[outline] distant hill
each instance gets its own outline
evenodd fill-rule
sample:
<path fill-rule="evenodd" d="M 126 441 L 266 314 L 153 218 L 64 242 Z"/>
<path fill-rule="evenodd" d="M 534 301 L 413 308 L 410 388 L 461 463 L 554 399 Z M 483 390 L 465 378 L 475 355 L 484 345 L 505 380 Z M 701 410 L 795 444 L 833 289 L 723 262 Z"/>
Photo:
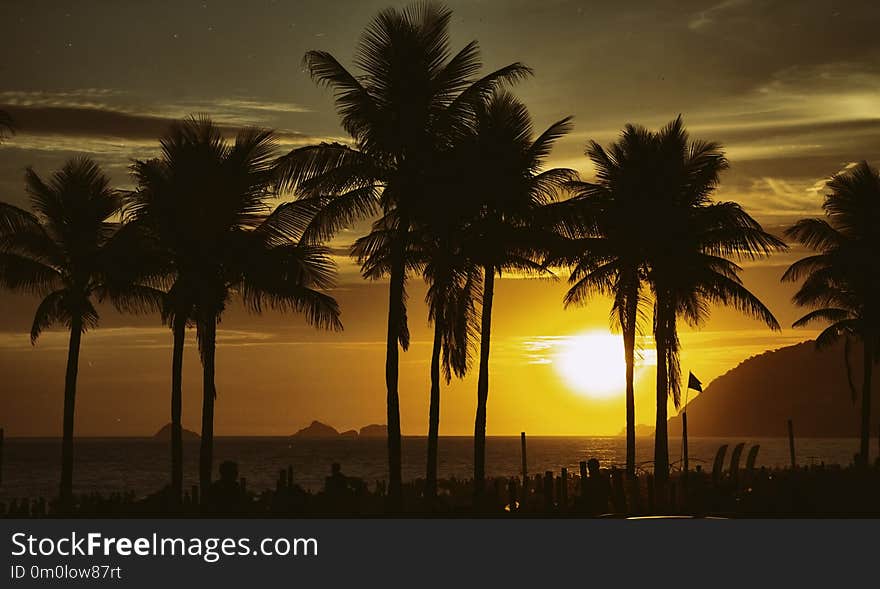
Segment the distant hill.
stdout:
<path fill-rule="evenodd" d="M 172 424 L 168 423 L 154 434 L 153 438 L 159 440 L 164 440 L 171 441 L 171 434 Z M 182 437 L 183 441 L 199 440 L 200 436 L 195 432 L 182 428 Z"/>
<path fill-rule="evenodd" d="M 338 438 L 340 435 L 338 431 L 333 427 L 315 420 L 308 426 L 294 433 L 292 437 L 297 438 L 317 439 L 330 438 Z"/>
<path fill-rule="evenodd" d="M 372 424 L 362 427 L 359 433 L 360 437 L 387 437 L 387 425 L 382 425 Z"/>
<path fill-rule="evenodd" d="M 688 405 L 688 431 L 690 436 L 729 436 L 770 437 L 787 435 L 786 419 L 793 418 L 795 437 L 856 437 L 859 433 L 860 397 L 854 404 L 847 381 L 842 343 L 823 351 L 816 350 L 814 342 L 810 341 L 753 356 L 725 374 L 712 381 L 709 386 Z M 876 435 L 880 414 L 880 368 L 873 381 L 872 410 L 872 438 Z M 860 395 L 862 366 L 860 345 L 854 345 L 851 352 L 851 363 L 856 390 Z M 678 435 L 681 430 L 680 418 L 676 416 L 669 420 L 670 435 Z"/>
<path fill-rule="evenodd" d="M 655 426 L 646 424 L 635 424 L 635 433 L 636 437 L 653 437 L 655 430 Z M 626 434 L 626 427 L 624 426 L 617 435 L 625 438 Z"/>
<path fill-rule="evenodd" d="M 372 438 L 370 437 L 385 437 L 387 429 L 385 425 L 369 425 L 362 428 L 359 432 L 354 429 L 341 432 L 337 431 L 334 427 L 315 420 L 308 426 L 294 433 L 291 437 L 302 439 L 357 439 L 360 437 Z"/>

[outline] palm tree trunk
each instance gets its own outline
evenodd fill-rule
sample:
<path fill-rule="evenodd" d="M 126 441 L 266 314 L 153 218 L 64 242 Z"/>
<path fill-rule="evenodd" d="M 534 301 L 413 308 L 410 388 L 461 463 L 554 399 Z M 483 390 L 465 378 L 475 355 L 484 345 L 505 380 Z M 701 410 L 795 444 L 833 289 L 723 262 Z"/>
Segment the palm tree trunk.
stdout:
<path fill-rule="evenodd" d="M 400 423 L 398 382 L 399 378 L 399 339 L 403 320 L 404 306 L 403 298 L 405 274 L 405 241 L 399 238 L 395 244 L 390 275 L 388 325 L 386 348 L 387 428 L 387 439 L 389 466 L 389 497 L 391 509 L 399 509 L 402 505 L 401 430 Z M 405 236 L 406 232 L 401 222 L 400 234 Z"/>
<path fill-rule="evenodd" d="M 873 367 L 873 346 L 869 336 L 863 336 L 863 343 L 864 357 L 861 417 L 860 466 L 867 468 L 869 464 L 869 452 L 870 434 L 872 371 Z"/>
<path fill-rule="evenodd" d="M 485 489 L 485 459 L 487 412 L 487 402 L 489 386 L 489 370 L 491 319 L 494 290 L 494 266 L 488 265 L 484 268 L 484 284 L 482 305 L 481 328 L 480 359 L 478 379 L 477 404 L 474 435 L 474 493 L 476 497 L 481 497 Z"/>
<path fill-rule="evenodd" d="M 439 318 L 436 318 L 430 371 L 431 383 L 429 410 L 429 418 L 425 496 L 429 503 L 435 499 L 437 494 L 437 478 L 440 408 L 440 357 L 442 345 L 442 329 Z"/>
<path fill-rule="evenodd" d="M 658 488 L 663 489 L 669 474 L 667 422 L 667 413 L 669 386 L 668 363 L 668 353 L 669 321 L 668 312 L 662 301 L 658 301 L 657 310 L 658 317 L 656 318 L 658 326 L 655 332 L 655 341 L 657 357 L 656 410 L 654 460 L 654 478 Z"/>
<path fill-rule="evenodd" d="M 183 492 L 183 456 L 182 433 L 182 373 L 186 323 L 185 318 L 175 317 L 173 325 L 172 381 L 171 400 L 171 481 L 172 503 L 173 507 L 179 505 Z"/>
<path fill-rule="evenodd" d="M 212 315 L 199 327 L 204 331 L 201 338 L 203 373 L 203 400 L 200 454 L 200 479 L 201 495 L 203 502 L 210 491 L 213 463 L 213 442 L 214 408 L 216 394 L 215 383 L 215 354 L 216 332 L 216 317 Z"/>
<path fill-rule="evenodd" d="M 626 392 L 625 396 L 626 412 L 626 473 L 629 478 L 635 477 L 635 412 L 634 389 L 634 361 L 638 306 L 638 298 L 629 294 L 627 298 L 623 312 L 625 316 L 621 320 L 625 352 L 626 374 Z"/>
<path fill-rule="evenodd" d="M 63 513 L 73 509 L 73 471 L 74 459 L 73 448 L 75 405 L 78 365 L 82 332 L 82 321 L 80 317 L 74 317 L 71 321 L 67 366 L 66 368 L 63 415 L 62 457 L 61 461 L 60 504 Z"/>
<path fill-rule="evenodd" d="M 668 399 L 668 377 L 665 346 L 658 341 L 657 346 L 657 380 L 656 399 L 657 407 L 655 429 L 654 468 L 654 475 L 656 483 L 664 483 L 668 477 L 669 468 L 668 461 L 667 407 Z"/>

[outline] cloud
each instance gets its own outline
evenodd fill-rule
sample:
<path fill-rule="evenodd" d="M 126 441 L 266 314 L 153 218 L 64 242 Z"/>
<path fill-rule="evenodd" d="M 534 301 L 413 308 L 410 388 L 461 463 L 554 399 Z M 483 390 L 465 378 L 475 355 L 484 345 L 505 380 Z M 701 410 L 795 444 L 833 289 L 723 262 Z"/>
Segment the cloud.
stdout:
<path fill-rule="evenodd" d="M 697 31 L 709 28 L 721 17 L 734 9 L 744 6 L 748 4 L 748 0 L 724 0 L 724 1 L 714 5 L 691 16 L 688 22 L 688 28 L 692 30 Z"/>
<path fill-rule="evenodd" d="M 7 111 L 15 122 L 17 134 L 3 146 L 46 151 L 63 151 L 105 153 L 136 147 L 158 147 L 158 139 L 173 122 L 194 113 L 210 116 L 230 136 L 245 125 L 276 127 L 277 115 L 311 112 L 307 107 L 291 102 L 265 101 L 250 97 L 226 97 L 152 103 L 138 103 L 125 91 L 103 88 L 86 88 L 58 91 L 7 90 L 0 93 L 0 109 Z M 336 137 L 315 136 L 283 128 L 277 131 L 278 141 L 282 148 L 291 148 L 324 140 L 340 140 Z"/>
<path fill-rule="evenodd" d="M 699 362 L 701 377 L 715 378 L 721 370 L 729 370 L 749 357 L 766 351 L 796 344 L 816 336 L 819 331 L 787 329 L 774 333 L 764 329 L 741 329 L 692 331 L 683 326 L 680 330 L 682 365 L 683 372 L 695 362 Z M 568 346 L 580 336 L 551 336 L 547 335 L 517 340 L 510 343 L 510 353 L 517 364 L 548 365 L 560 360 L 560 354 L 565 354 Z M 639 338 L 636 361 L 636 369 L 654 368 L 657 364 L 657 355 L 652 336 L 646 335 Z M 502 354 L 501 361 L 506 359 Z"/>
<path fill-rule="evenodd" d="M 213 101 L 212 104 L 217 107 L 247 111 L 262 111 L 280 113 L 307 113 L 314 112 L 310 109 L 298 104 L 282 102 L 263 102 L 251 99 L 246 100 L 242 99 L 220 99 Z"/>
<path fill-rule="evenodd" d="M 166 101 L 151 104 L 135 100 L 129 92 L 110 88 L 86 88 L 80 89 L 50 91 L 46 90 L 8 90 L 0 92 L 0 104 L 27 107 L 55 107 L 88 108 L 126 112 L 133 112 L 165 118 L 179 118 L 193 112 L 209 112 L 216 118 L 225 120 L 233 119 L 242 124 L 254 124 L 268 114 L 293 113 L 311 113 L 311 109 L 293 102 L 262 100 L 252 96 L 223 97 L 207 99 L 200 98 Z"/>
<path fill-rule="evenodd" d="M 270 347 L 285 346 L 324 346 L 341 349 L 361 349 L 365 347 L 384 349 L 386 342 L 377 340 L 327 340 L 323 341 L 312 338 L 302 338 L 300 330 L 294 329 L 276 328 L 272 330 L 234 329 L 221 327 L 217 333 L 217 347 L 222 348 L 235 348 L 262 346 Z M 103 327 L 87 332 L 88 346 L 92 349 L 115 350 L 170 349 L 172 344 L 170 330 L 162 327 L 129 327 Z M 69 331 L 55 329 L 44 332 L 33 347 L 30 342 L 29 335 L 23 331 L 19 332 L 0 331 L 0 351 L 13 352 L 29 352 L 33 350 L 48 352 L 67 351 L 69 342 Z M 188 339 L 186 346 L 197 347 L 195 330 L 190 329 L 187 335 Z M 430 345 L 430 341 L 412 341 L 413 344 Z"/>
<path fill-rule="evenodd" d="M 97 138 L 112 138 L 123 139 L 130 142 L 147 142 L 155 144 L 172 122 L 187 115 L 171 117 L 107 109 L 101 106 L 59 106 L 7 104 L 0 107 L 11 115 L 16 125 L 17 137 L 38 136 Z M 309 136 L 298 131 L 278 131 L 279 143 L 294 145 L 323 140 L 328 138 Z M 222 124 L 221 129 L 230 134 L 238 129 L 239 125 Z M 10 145 L 17 144 L 14 138 Z"/>
<path fill-rule="evenodd" d="M 12 117 L 15 122 L 19 136 L 39 135 L 81 137 L 92 138 L 97 137 L 125 139 L 135 141 L 155 141 L 167 128 L 172 119 L 148 115 L 112 110 L 99 106 L 42 105 L 35 104 L 27 105 L 9 104 L 2 106 Z"/>
<path fill-rule="evenodd" d="M 103 88 L 86 88 L 63 91 L 49 91 L 37 90 L 33 91 L 21 90 L 8 90 L 0 92 L 0 104 L 29 107 L 38 106 L 93 108 L 107 108 L 109 104 L 109 99 L 122 96 L 126 93 L 118 90 Z"/>
<path fill-rule="evenodd" d="M 872 163 L 880 160 L 880 73 L 871 53 L 865 53 L 861 61 L 793 62 L 753 81 L 740 91 L 725 93 L 683 113 L 692 137 L 721 142 L 732 167 L 723 175 L 717 198 L 739 201 L 760 220 L 783 224 L 803 216 L 812 216 L 821 212 L 822 192 L 827 179 L 853 162 L 865 159 Z M 587 179 L 595 173 L 585 158 L 574 156 L 590 137 L 605 144 L 615 139 L 618 131 L 601 127 L 571 134 L 554 154 L 554 165 L 565 164 L 579 169 Z M 656 130 L 677 113 L 671 110 L 668 114 L 640 117 L 634 121 Z"/>

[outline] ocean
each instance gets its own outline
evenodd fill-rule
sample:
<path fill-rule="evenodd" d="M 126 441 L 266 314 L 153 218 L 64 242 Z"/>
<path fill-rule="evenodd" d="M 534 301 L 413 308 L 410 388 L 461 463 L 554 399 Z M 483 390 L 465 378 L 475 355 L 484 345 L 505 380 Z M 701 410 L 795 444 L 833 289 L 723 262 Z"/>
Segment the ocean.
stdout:
<path fill-rule="evenodd" d="M 247 478 L 249 490 L 257 491 L 274 487 L 280 469 L 292 465 L 295 482 L 311 490 L 320 489 L 332 463 L 340 463 L 344 474 L 362 478 L 369 484 L 387 478 L 386 447 L 384 438 L 345 440 L 296 440 L 286 437 L 220 437 L 215 439 L 215 468 L 224 459 L 238 462 L 240 475 Z M 76 440 L 74 480 L 76 493 L 133 491 L 139 497 L 154 492 L 167 483 L 169 476 L 169 442 L 140 438 L 85 438 Z M 5 442 L 0 500 L 24 497 L 53 497 L 57 492 L 61 440 L 41 438 L 7 438 Z M 527 448 L 528 469 L 531 475 L 549 470 L 557 472 L 563 467 L 576 474 L 579 461 L 595 457 L 606 467 L 623 465 L 625 458 L 625 440 L 620 437 L 529 437 Z M 787 438 L 734 439 L 712 438 L 692 438 L 690 442 L 691 469 L 700 464 L 708 471 L 720 444 L 730 444 L 726 463 L 735 444 L 747 442 L 741 461 L 743 466 L 749 449 L 754 444 L 760 444 L 756 465 L 784 466 L 790 463 Z M 849 464 L 858 447 L 857 439 L 804 438 L 795 440 L 798 464 L 825 463 Z M 440 439 L 439 468 L 441 478 L 470 478 L 472 471 L 472 439 L 468 437 L 444 437 Z M 487 442 L 487 472 L 489 476 L 515 476 L 521 473 L 520 437 L 490 437 Z M 409 479 L 424 477 L 426 455 L 426 437 L 406 437 L 403 441 L 403 477 Z M 198 445 L 197 441 L 184 443 L 185 488 L 198 482 Z M 639 438 L 637 442 L 637 461 L 648 469 L 653 456 L 652 438 Z M 670 438 L 670 461 L 676 465 L 680 458 L 680 439 Z"/>

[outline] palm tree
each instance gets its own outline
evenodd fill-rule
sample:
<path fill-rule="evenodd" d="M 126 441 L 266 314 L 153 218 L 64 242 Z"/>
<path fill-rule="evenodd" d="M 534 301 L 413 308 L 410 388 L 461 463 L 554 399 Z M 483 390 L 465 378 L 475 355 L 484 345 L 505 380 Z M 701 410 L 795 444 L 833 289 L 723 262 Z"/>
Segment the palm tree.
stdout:
<path fill-rule="evenodd" d="M 652 188 L 651 152 L 652 136 L 645 128 L 627 125 L 618 140 L 606 149 L 594 141 L 589 142 L 586 152 L 596 171 L 596 180 L 592 182 L 573 181 L 567 186 L 572 198 L 550 206 L 560 220 L 559 225 L 562 232 L 568 239 L 560 243 L 549 263 L 571 265 L 570 287 L 564 298 L 565 307 L 586 304 L 596 293 L 612 297 L 611 322 L 621 330 L 624 345 L 626 388 L 625 398 L 626 416 L 626 472 L 629 477 L 635 477 L 635 423 L 634 370 L 637 336 L 645 317 L 645 285 L 648 258 L 653 244 L 646 239 L 651 232 L 645 225 L 653 225 L 654 219 L 640 213 L 643 207 L 641 200 L 650 196 Z"/>
<path fill-rule="evenodd" d="M 454 375 L 460 378 L 465 375 L 471 363 L 471 347 L 480 333 L 476 303 L 481 297 L 480 270 L 456 253 L 440 249 L 429 260 L 425 273 L 429 287 L 426 297 L 429 309 L 429 320 L 433 323 L 434 331 L 431 361 L 431 380 L 426 477 L 426 498 L 430 501 L 436 498 L 437 491 L 440 407 L 440 376 L 441 368 L 447 385 Z"/>
<path fill-rule="evenodd" d="M 460 208 L 455 203 L 455 191 L 450 191 L 452 198 L 433 198 L 426 201 L 431 210 L 420 211 L 420 217 L 424 214 L 424 220 L 418 224 L 419 233 L 412 226 L 408 237 L 406 257 L 409 270 L 424 277 L 428 285 L 426 297 L 429 313 L 428 320 L 434 325 L 434 332 L 430 368 L 431 387 L 430 391 L 425 498 L 429 506 L 436 497 L 439 438 L 441 370 L 448 385 L 454 375 L 460 378 L 465 375 L 471 363 L 473 344 L 478 336 L 479 326 L 476 304 L 481 296 L 481 280 L 480 269 L 469 261 L 462 247 L 461 232 L 463 225 Z M 375 222 L 371 233 L 357 240 L 351 251 L 362 264 L 365 278 L 374 279 L 386 276 L 390 268 L 391 248 L 396 231 L 393 214 L 384 216 Z M 431 188 L 440 192 L 449 180 L 438 178 Z M 445 166 L 437 167 L 445 172 Z"/>
<path fill-rule="evenodd" d="M 129 253 L 120 249 L 127 240 L 119 239 L 117 216 L 120 210 L 121 198 L 97 165 L 86 157 L 69 161 L 46 182 L 32 169 L 27 170 L 25 179 L 33 213 L 5 203 L 0 204 L 0 279 L 6 288 L 44 296 L 35 313 L 30 335 L 32 344 L 36 342 L 43 330 L 57 323 L 64 324 L 70 332 L 64 394 L 60 503 L 62 510 L 72 509 L 74 418 L 78 365 L 82 333 L 98 324 L 98 312 L 93 303 L 95 299 L 108 298 L 121 309 L 127 311 L 144 311 L 157 307 L 160 294 L 149 286 L 125 283 L 121 278 L 119 261 Z"/>
<path fill-rule="evenodd" d="M 696 327 L 705 321 L 713 304 L 729 305 L 777 330 L 779 326 L 771 311 L 744 286 L 739 276 L 741 269 L 732 259 L 755 259 L 786 248 L 784 242 L 769 234 L 735 202 L 714 202 L 711 197 L 718 184 L 720 173 L 729 166 L 720 146 L 715 143 L 690 139 L 679 116 L 654 135 L 652 189 L 639 213 L 654 221 L 645 226 L 652 248 L 649 259 L 647 278 L 654 295 L 654 318 L 653 327 L 657 356 L 657 407 L 654 466 L 656 483 L 662 487 L 668 479 L 667 401 L 670 394 L 676 407 L 680 404 L 680 383 L 678 321 L 680 317 Z"/>
<path fill-rule="evenodd" d="M 474 437 L 474 494 L 479 498 L 485 489 L 485 453 L 492 311 L 495 275 L 504 271 L 545 272 L 540 260 L 556 237 L 550 226 L 541 220 L 541 208 L 554 200 L 562 186 L 576 178 L 576 172 L 564 168 L 542 169 L 554 143 L 571 130 L 570 117 L 555 122 L 535 139 L 529 112 L 526 107 L 509 93 L 496 92 L 476 109 L 476 123 L 472 135 L 456 150 L 463 163 L 456 173 L 463 193 L 472 195 L 470 234 L 465 245 L 468 256 L 474 264 L 482 268 L 483 278 L 480 336 L 480 353 Z"/>
<path fill-rule="evenodd" d="M 128 195 L 126 211 L 128 222 L 126 226 L 139 237 L 140 245 L 137 249 L 147 254 L 140 264 L 134 265 L 140 272 L 158 269 L 160 274 L 174 278 L 162 301 L 162 319 L 172 330 L 171 427 L 171 503 L 178 506 L 183 494 L 183 443 L 182 438 L 183 356 L 187 326 L 193 326 L 198 290 L 189 272 L 179 271 L 196 257 L 187 249 L 194 244 L 183 242 L 188 230 L 186 218 L 187 192 L 196 190 L 203 170 L 192 161 L 186 162 L 186 156 L 196 155 L 196 150 L 183 150 L 182 146 L 169 143 L 164 159 L 136 161 L 131 166 L 132 175 L 137 184 L 137 189 Z"/>
<path fill-rule="evenodd" d="M 166 299 L 165 314 L 174 329 L 172 404 L 172 419 L 179 432 L 183 335 L 187 322 L 192 321 L 196 327 L 203 368 L 203 400 L 200 460 L 200 485 L 208 493 L 212 473 L 213 421 L 216 392 L 214 373 L 217 324 L 232 294 L 239 294 L 248 310 L 259 314 L 264 307 L 302 312 L 310 323 L 321 328 L 341 329 L 337 302 L 322 291 L 332 286 L 335 267 L 325 247 L 300 242 L 301 235 L 315 211 L 299 203 L 286 203 L 272 210 L 269 202 L 274 196 L 276 144 L 272 131 L 249 129 L 240 130 L 231 146 L 210 119 L 192 118 L 173 124 L 162 141 L 162 155 L 158 160 L 135 163 L 134 172 L 139 184 L 129 211 L 133 223 L 139 223 L 156 238 L 173 272 L 173 284 Z M 179 447 L 172 452 L 175 469 L 180 467 Z M 176 484 L 181 474 L 171 475 Z"/>
<path fill-rule="evenodd" d="M 876 231 L 880 221 L 880 175 L 865 160 L 850 169 L 832 177 L 827 186 L 830 191 L 826 196 L 823 206 L 826 218 L 803 219 L 787 230 L 786 234 L 816 253 L 801 259 L 791 265 L 783 276 L 783 281 L 805 280 L 794 297 L 796 305 L 815 308 L 793 324 L 796 328 L 819 320 L 830 323 L 816 339 L 817 348 L 827 347 L 843 335 L 846 341 L 847 374 L 850 338 L 861 340 L 863 348 L 863 374 L 859 464 L 868 466 L 870 431 L 872 369 L 880 354 L 880 239 Z M 856 390 L 851 384 L 854 402 Z"/>
<path fill-rule="evenodd" d="M 360 218 L 393 211 L 396 217 L 395 236 L 391 243 L 388 325 L 386 343 L 386 372 L 389 473 L 389 491 L 392 507 L 399 505 L 401 497 L 401 445 L 398 384 L 399 347 L 408 348 L 405 299 L 407 237 L 420 202 L 425 200 L 435 156 L 473 125 L 475 107 L 501 84 L 513 82 L 530 73 L 526 67 L 516 62 L 480 78 L 475 78 L 481 67 L 478 44 L 472 41 L 454 55 L 450 50 L 449 27 L 452 12 L 440 4 L 427 3 L 382 11 L 370 22 L 357 47 L 354 63 L 361 73 L 353 75 L 326 51 L 309 51 L 303 61 L 315 82 L 331 87 L 344 130 L 352 137 L 352 145 L 326 143 L 294 150 L 280 162 L 279 185 L 297 189 L 299 198 L 322 204 L 322 209 L 305 235 L 306 239 L 323 239 Z"/>
<path fill-rule="evenodd" d="M 418 213 L 419 233 L 408 240 L 414 250 L 409 256 L 412 260 L 422 262 L 422 274 L 428 285 L 426 297 L 429 313 L 428 319 L 434 327 L 430 372 L 431 386 L 430 391 L 425 496 L 428 507 L 432 505 L 437 496 L 441 371 L 448 385 L 453 375 L 462 379 L 470 367 L 476 342 L 479 338 L 480 320 L 476 303 L 482 299 L 482 269 L 468 254 L 467 241 L 470 225 L 474 220 L 474 200 L 468 190 L 460 190 L 461 166 L 471 164 L 459 158 L 468 150 L 456 141 L 436 159 L 436 173 L 430 184 L 432 195 L 423 202 Z"/>

